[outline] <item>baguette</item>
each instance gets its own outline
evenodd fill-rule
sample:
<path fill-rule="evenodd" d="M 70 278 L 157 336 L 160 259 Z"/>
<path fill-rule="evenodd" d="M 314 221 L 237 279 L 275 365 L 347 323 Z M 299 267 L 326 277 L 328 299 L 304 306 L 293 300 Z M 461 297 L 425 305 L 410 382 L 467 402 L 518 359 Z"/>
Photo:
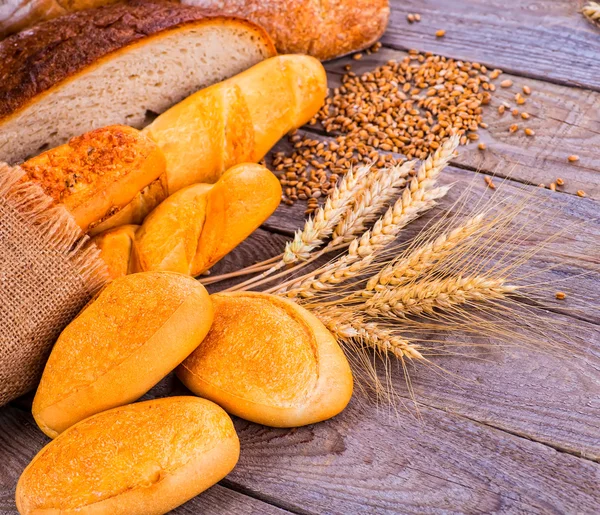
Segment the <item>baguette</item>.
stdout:
<path fill-rule="evenodd" d="M 390 13 L 389 0 L 271 0 L 267 2 L 259 0 L 182 0 L 182 3 L 197 6 L 222 15 L 245 18 L 265 28 L 274 41 L 279 53 L 304 53 L 326 60 L 369 47 L 381 37 L 387 25 Z M 65 7 L 54 0 L 8 0 L 13 4 L 12 8 L 6 7 L 0 17 L 0 37 L 17 31 L 36 22 L 55 17 L 67 12 L 114 2 L 114 0 L 73 0 Z"/>
<path fill-rule="evenodd" d="M 172 194 L 184 187 L 197 183 L 214 183 L 231 166 L 244 162 L 258 162 L 274 145 L 286 133 L 308 122 L 318 111 L 323 104 L 326 94 L 327 80 L 325 70 L 318 60 L 307 56 L 287 55 L 270 58 L 227 80 L 197 92 L 162 114 L 150 125 L 144 129 L 144 133 L 156 142 L 166 157 L 168 194 Z"/>
<path fill-rule="evenodd" d="M 165 170 L 165 159 L 161 151 L 154 142 L 133 128 L 125 126 L 112 126 L 95 130 L 72 139 L 67 143 L 28 160 L 22 166 L 26 173 L 24 180 L 30 180 L 38 183 L 47 195 L 57 203 L 63 204 L 83 230 L 105 219 L 129 204 L 144 187 L 158 179 Z"/>
<path fill-rule="evenodd" d="M 281 185 L 271 172 L 261 165 L 248 163 L 234 166 L 225 173 L 215 185 L 198 184 L 182 189 L 165 200 L 148 216 L 136 234 L 133 246 L 137 270 L 165 270 L 189 274 L 196 276 L 208 269 L 245 239 L 269 217 L 279 204 L 281 196 Z"/>
<path fill-rule="evenodd" d="M 147 123 L 149 113 L 159 113 L 201 88 L 223 80 L 275 54 L 275 48 L 263 29 L 245 20 L 214 16 L 218 13 L 195 7 L 163 2 L 134 1 L 73 13 L 43 23 L 0 42 L 0 160 L 15 164 L 41 151 L 64 143 L 70 138 L 97 128 L 115 124 L 124 124 L 139 128 Z"/>
<path fill-rule="evenodd" d="M 177 369 L 176 374 L 193 393 L 218 403 L 228 412 L 253 422 L 276 427 L 294 427 L 318 422 L 335 416 L 345 408 L 352 395 L 352 375 L 347 360 L 334 338 L 318 319 L 308 311 L 289 300 L 263 293 L 238 292 L 211 295 L 215 311 L 214 321 L 209 333 L 199 346 Z"/>
<path fill-rule="evenodd" d="M 158 515 L 166 513 L 205 490 L 226 476 L 234 468 L 239 456 L 239 442 L 232 421 L 221 408 L 209 401 L 192 397 L 175 397 L 148 401 L 117 408 L 93 416 L 75 425 L 43 448 L 22 473 L 16 488 L 16 502 L 19 512 L 24 515 L 76 515 Z"/>
<path fill-rule="evenodd" d="M 44 433 L 53 438 L 74 424 L 87 417 L 105 410 L 132 402 L 140 397 L 172 370 L 197 347 L 209 330 L 213 317 L 212 303 L 204 287 L 198 282 L 184 275 L 160 272 L 131 275 L 114 280 L 64 329 L 54 347 L 45 368 L 33 402 L 32 413 L 37 423 Z"/>

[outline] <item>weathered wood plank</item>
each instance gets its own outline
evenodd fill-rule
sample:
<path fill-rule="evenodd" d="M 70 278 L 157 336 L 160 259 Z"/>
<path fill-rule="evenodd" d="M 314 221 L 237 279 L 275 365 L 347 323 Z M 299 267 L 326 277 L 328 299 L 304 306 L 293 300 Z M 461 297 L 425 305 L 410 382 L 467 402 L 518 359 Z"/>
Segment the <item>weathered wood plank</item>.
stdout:
<path fill-rule="evenodd" d="M 357 397 L 345 412 L 332 421 L 293 430 L 273 430 L 239 421 L 237 425 L 243 444 L 242 457 L 236 470 L 229 476 L 228 481 L 260 493 L 283 498 L 312 513 L 595 513 L 600 505 L 597 483 L 600 479 L 600 465 L 549 448 L 469 421 L 458 416 L 436 410 L 422 409 L 422 422 L 401 415 L 396 419 L 373 409 L 365 410 Z"/>
<path fill-rule="evenodd" d="M 584 2 L 568 0 L 529 0 L 506 2 L 497 0 L 392 0 L 390 25 L 382 40 L 384 44 L 400 49 L 416 48 L 466 60 L 473 60 L 522 75 L 577 86 L 600 90 L 600 78 L 597 73 L 597 57 L 600 53 L 600 40 L 597 28 L 591 24 L 578 12 Z M 422 22 L 409 24 L 405 16 L 412 12 L 421 14 Z M 446 35 L 442 38 L 435 38 L 435 32 L 439 29 L 446 29 Z"/>
<path fill-rule="evenodd" d="M 20 474 L 35 455 L 49 440 L 37 427 L 30 414 L 17 408 L 3 407 L 0 411 L 0 454 L 2 465 L 0 469 L 0 515 L 12 515 L 17 513 L 14 498 L 15 487 Z M 170 513 L 179 515 L 200 513 L 214 515 L 230 514 L 237 515 L 255 514 L 282 515 L 288 512 L 220 485 L 216 485 Z"/>
<path fill-rule="evenodd" d="M 479 129 L 480 141 L 488 145 L 485 151 L 478 150 L 476 141 L 460 148 L 458 157 L 451 162 L 457 165 L 535 185 L 542 183 L 547 186 L 558 177 L 565 179 L 565 186 L 559 190 L 573 195 L 581 189 L 594 198 L 600 198 L 600 157 L 596 151 L 600 144 L 600 93 L 550 83 L 542 81 L 503 74 L 495 82 L 498 88 L 493 94 L 492 103 L 484 108 L 483 120 L 489 124 L 489 129 Z M 329 86 L 336 87 L 340 84 L 345 65 L 350 64 L 357 75 L 371 70 L 391 59 L 402 60 L 407 53 L 383 47 L 377 54 L 366 55 L 359 61 L 346 58 L 327 63 Z M 532 115 L 529 120 L 512 116 L 508 110 L 504 115 L 499 115 L 497 107 L 504 102 Z M 529 85 L 532 91 L 531 95 L 525 95 L 526 103 L 520 106 L 515 105 L 514 95 L 522 90 L 522 85 Z M 512 88 L 502 89 L 498 83 L 509 78 L 514 82 Z M 533 129 L 536 133 L 534 137 L 527 137 L 522 130 L 526 127 Z M 580 161 L 573 163 L 567 162 L 567 157 L 572 154 L 580 156 Z M 509 133 L 508 128 L 515 123 L 521 128 L 517 133 Z"/>

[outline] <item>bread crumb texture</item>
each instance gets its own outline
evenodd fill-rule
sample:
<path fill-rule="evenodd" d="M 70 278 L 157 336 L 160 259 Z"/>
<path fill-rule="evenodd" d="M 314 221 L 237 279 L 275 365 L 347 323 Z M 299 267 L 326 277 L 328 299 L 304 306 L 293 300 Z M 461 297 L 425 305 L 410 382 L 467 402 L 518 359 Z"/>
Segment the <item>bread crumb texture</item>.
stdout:
<path fill-rule="evenodd" d="M 86 387 L 127 359 L 145 344 L 156 331 L 161 328 L 179 306 L 190 296 L 196 294 L 202 286 L 192 278 L 177 274 L 162 272 L 131 275 L 114 280 L 65 329 L 58 340 L 45 369 L 38 391 L 43 394 L 38 410 L 48 407 L 48 403 L 55 403 Z M 56 379 L 69 377 L 68 382 Z"/>
<path fill-rule="evenodd" d="M 134 404 L 114 409 L 86 419 L 66 431 L 47 446 L 36 456 L 19 481 L 18 496 L 21 508 L 29 512 L 36 509 L 47 509 L 65 510 L 79 508 L 111 498 L 137 488 L 147 488 L 213 448 L 222 441 L 236 436 L 232 421 L 221 408 L 209 401 L 192 397 L 177 397 Z"/>
<path fill-rule="evenodd" d="M 257 403 L 280 408 L 294 408 L 305 403 L 314 390 L 318 377 L 317 348 L 313 332 L 307 323 L 284 303 L 275 297 L 267 298 L 240 295 L 232 296 L 212 295 L 215 311 L 214 322 L 208 334 L 202 343 L 182 365 L 189 371 L 200 372 L 202 380 L 235 396 Z M 227 363 L 227 374 L 223 374 L 223 363 Z"/>

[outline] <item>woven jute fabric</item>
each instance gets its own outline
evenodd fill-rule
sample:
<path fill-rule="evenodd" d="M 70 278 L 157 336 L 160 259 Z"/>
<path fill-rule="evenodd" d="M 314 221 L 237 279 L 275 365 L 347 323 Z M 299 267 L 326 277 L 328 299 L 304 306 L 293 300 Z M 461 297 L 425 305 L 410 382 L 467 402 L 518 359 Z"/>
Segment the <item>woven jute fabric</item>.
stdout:
<path fill-rule="evenodd" d="M 52 346 L 62 330 L 91 298 L 107 279 L 106 269 L 99 257 L 98 252 L 65 209 L 54 205 L 38 185 L 20 180 L 23 175 L 22 169 L 0 163 L 0 406 L 33 388 L 38 382 Z"/>

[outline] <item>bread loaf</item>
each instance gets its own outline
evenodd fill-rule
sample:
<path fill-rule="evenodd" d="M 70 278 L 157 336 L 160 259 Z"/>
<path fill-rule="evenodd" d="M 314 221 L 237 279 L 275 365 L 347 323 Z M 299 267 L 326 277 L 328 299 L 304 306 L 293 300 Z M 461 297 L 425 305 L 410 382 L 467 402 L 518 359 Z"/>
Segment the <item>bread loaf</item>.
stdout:
<path fill-rule="evenodd" d="M 311 57 L 298 55 L 285 55 L 268 59 L 225 81 L 197 92 L 162 114 L 143 131 L 155 141 L 164 153 L 167 163 L 167 175 L 168 193 L 172 194 L 186 186 L 197 183 L 214 183 L 231 166 L 244 162 L 258 162 L 283 135 L 309 121 L 323 105 L 326 94 L 326 73 L 319 61 Z"/>
<path fill-rule="evenodd" d="M 134 1 L 74 13 L 38 25 L 29 30 L 14 35 L 0 42 L 0 159 L 12 163 L 18 162 L 45 149 L 56 146 L 77 135 L 112 124 L 124 124 L 140 128 L 146 123 L 148 112 L 160 113 L 198 89 L 223 80 L 275 54 L 274 46 L 262 28 L 243 20 L 210 16 L 216 13 L 204 9 L 170 3 Z"/>
<path fill-rule="evenodd" d="M 69 427 L 89 416 L 111 408 L 132 402 L 140 397 L 172 370 L 197 347 L 209 330 L 213 317 L 212 303 L 204 287 L 192 278 L 163 271 L 131 275 L 114 280 L 65 328 L 55 345 L 44 370 L 33 404 L 33 415 L 40 428 L 50 437 L 54 437 Z"/>
<path fill-rule="evenodd" d="M 113 279 L 127 275 L 139 271 L 134 263 L 133 252 L 133 243 L 135 238 L 135 234 L 139 226 L 135 225 L 125 225 L 107 231 L 93 238 L 92 241 L 97 245 L 100 250 L 102 260 L 106 263 L 110 275 Z"/>
<path fill-rule="evenodd" d="M 263 26 L 274 41 L 279 53 L 305 53 L 323 60 L 329 59 L 368 47 L 378 40 L 385 30 L 390 12 L 388 0 L 271 0 L 267 2 L 262 0 L 182 0 L 182 3 L 197 6 L 224 15 L 244 18 Z M 73 0 L 66 6 L 58 4 L 56 0 L 8 0 L 13 6 L 0 11 L 0 36 L 12 33 L 36 22 L 55 17 L 69 10 L 74 11 L 98 5 L 111 3 L 115 0 Z"/>
<path fill-rule="evenodd" d="M 117 125 L 95 130 L 72 139 L 67 143 L 43 153 L 23 163 L 22 167 L 26 173 L 26 178 L 40 184 L 46 194 L 67 208 L 83 230 L 112 215 L 131 202 L 142 189 L 155 180 L 165 171 L 165 160 L 161 151 L 154 142 L 135 129 L 130 127 Z"/>
<path fill-rule="evenodd" d="M 345 408 L 352 394 L 352 374 L 343 352 L 333 337 L 318 319 L 305 309 L 286 299 L 262 293 L 241 292 L 211 295 L 215 311 L 213 324 L 207 336 L 198 347 L 177 369 L 177 375 L 189 389 L 198 395 L 215 401 L 230 413 L 260 424 L 279 427 L 290 427 L 314 423 L 333 417 Z"/>
<path fill-rule="evenodd" d="M 136 234 L 134 244 L 136 265 L 140 271 L 165 270 L 194 275 L 198 275 L 212 266 L 246 238 L 267 219 L 278 206 L 281 196 L 281 186 L 276 177 L 262 165 L 247 163 L 235 166 L 228 170 L 215 185 L 197 184 L 180 190 L 163 201 L 146 219 Z"/>
<path fill-rule="evenodd" d="M 69 429 L 41 450 L 21 475 L 16 490 L 16 502 L 19 512 L 24 515 L 60 514 L 65 515 L 85 514 L 104 515 L 160 515 L 168 512 L 216 483 L 232 470 L 239 458 L 239 441 L 231 420 L 221 408 L 209 401 L 192 397 L 175 397 L 143 402 L 113 409 L 88 418 Z"/>
<path fill-rule="evenodd" d="M 386 28 L 390 13 L 389 0 L 269 0 L 182 0 L 183 3 L 209 9 L 217 9 L 224 15 L 237 16 L 248 19 L 262 26 L 273 39 L 279 53 L 301 53 L 311 55 L 321 60 L 327 60 L 370 47 L 382 36 Z"/>

